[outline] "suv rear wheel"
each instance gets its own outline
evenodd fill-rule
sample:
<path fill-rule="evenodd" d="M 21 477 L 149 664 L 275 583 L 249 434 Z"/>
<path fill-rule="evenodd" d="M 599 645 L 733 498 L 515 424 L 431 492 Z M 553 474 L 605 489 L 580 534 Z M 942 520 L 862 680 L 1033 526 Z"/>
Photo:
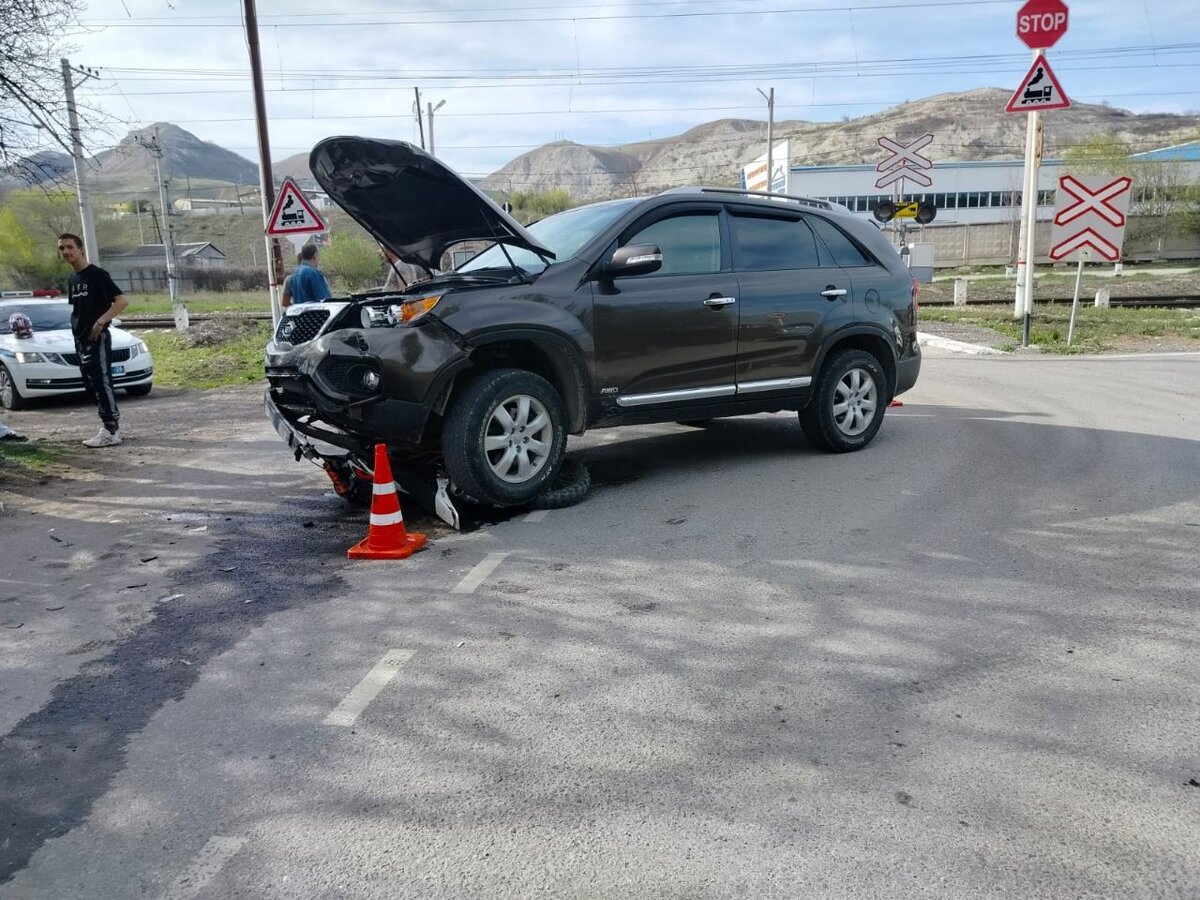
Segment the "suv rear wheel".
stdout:
<path fill-rule="evenodd" d="M 861 449 L 868 445 L 880 428 L 888 400 L 888 383 L 881 364 L 875 356 L 863 350 L 845 349 L 831 356 L 821 369 L 814 393 L 808 405 L 799 412 L 799 421 L 805 435 L 816 447 L 835 452 L 848 452 Z"/>
<path fill-rule="evenodd" d="M 468 497 L 497 506 L 519 506 L 533 501 L 553 480 L 562 465 L 566 442 L 562 400 L 552 385 L 541 376 L 520 369 L 499 369 L 485 372 L 470 382 L 452 403 L 443 427 L 442 444 L 444 462 L 451 480 Z"/>

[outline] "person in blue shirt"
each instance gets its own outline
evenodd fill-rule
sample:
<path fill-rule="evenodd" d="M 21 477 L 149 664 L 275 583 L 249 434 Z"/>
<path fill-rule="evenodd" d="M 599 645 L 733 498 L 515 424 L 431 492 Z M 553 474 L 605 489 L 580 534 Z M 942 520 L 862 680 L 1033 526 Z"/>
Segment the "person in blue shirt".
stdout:
<path fill-rule="evenodd" d="M 295 303 L 320 302 L 331 298 L 331 291 L 323 274 L 317 266 L 318 250 L 316 244 L 306 244 L 302 249 L 299 256 L 299 265 L 285 281 L 281 304 L 285 308 Z"/>

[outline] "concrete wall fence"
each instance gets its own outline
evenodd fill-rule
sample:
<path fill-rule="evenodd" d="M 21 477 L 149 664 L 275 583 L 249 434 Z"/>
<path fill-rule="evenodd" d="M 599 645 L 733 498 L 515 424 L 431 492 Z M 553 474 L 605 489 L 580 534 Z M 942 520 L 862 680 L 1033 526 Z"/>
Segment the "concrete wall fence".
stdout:
<path fill-rule="evenodd" d="M 928 243 L 934 246 L 934 268 L 970 266 L 1015 264 L 1018 239 L 1018 223 L 951 224 L 939 225 L 935 222 L 922 227 L 908 227 L 908 243 Z M 1159 238 L 1145 233 L 1145 221 L 1131 217 L 1129 228 L 1132 234 L 1144 236 L 1126 239 L 1123 251 L 1124 261 L 1166 261 L 1184 259 L 1200 259 L 1200 237 L 1176 234 Z M 1051 226 L 1049 222 L 1039 222 L 1036 232 L 1036 260 L 1038 264 L 1050 264 Z"/>

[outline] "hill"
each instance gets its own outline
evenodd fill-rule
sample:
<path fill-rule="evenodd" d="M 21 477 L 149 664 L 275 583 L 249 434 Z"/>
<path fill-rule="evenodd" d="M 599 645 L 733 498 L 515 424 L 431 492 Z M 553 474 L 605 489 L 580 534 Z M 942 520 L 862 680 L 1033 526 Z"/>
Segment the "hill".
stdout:
<path fill-rule="evenodd" d="M 480 182 L 483 189 L 501 192 L 520 190 L 540 192 L 562 187 L 579 200 L 650 192 L 681 184 L 736 185 L 740 167 L 765 153 L 766 123 L 758 120 L 726 119 L 700 125 L 677 136 L 613 147 L 597 147 L 559 141 L 521 155 Z M 906 140 L 931 132 L 936 136 L 927 153 L 936 161 L 1018 158 L 1023 154 L 1026 118 L 1002 113 L 1011 90 L 988 88 L 959 93 L 949 93 L 895 106 L 881 112 L 833 123 L 785 121 L 775 123 L 775 141 L 789 140 L 791 165 L 873 164 L 883 158 L 876 139 L 886 136 Z M 1045 116 L 1045 154 L 1052 157 L 1074 143 L 1096 134 L 1111 134 L 1139 152 L 1192 139 L 1200 132 L 1200 117 L 1159 114 L 1137 114 L 1105 105 L 1079 104 Z"/>
<path fill-rule="evenodd" d="M 99 167 L 92 172 L 92 181 L 100 190 L 153 190 L 156 186 L 154 156 L 146 146 L 156 134 L 163 151 L 162 166 L 164 176 L 178 181 L 193 180 L 206 187 L 214 183 L 252 185 L 258 182 L 258 167 L 243 157 L 210 142 L 203 141 L 193 134 L 171 123 L 158 123 L 131 132 L 115 147 L 97 154 L 95 161 Z"/>

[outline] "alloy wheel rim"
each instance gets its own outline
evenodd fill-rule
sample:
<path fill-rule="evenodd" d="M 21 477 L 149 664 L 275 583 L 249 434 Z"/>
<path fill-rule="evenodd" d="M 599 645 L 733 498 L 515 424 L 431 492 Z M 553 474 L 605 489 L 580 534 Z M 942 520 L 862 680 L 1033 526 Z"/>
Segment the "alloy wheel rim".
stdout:
<path fill-rule="evenodd" d="M 6 370 L 0 370 L 0 401 L 6 408 L 12 405 L 15 387 L 10 375 Z"/>
<path fill-rule="evenodd" d="M 844 434 L 851 437 L 859 436 L 868 429 L 875 418 L 878 405 L 877 386 L 874 378 L 869 371 L 858 367 L 848 370 L 837 383 L 834 393 L 833 416 L 838 429 Z"/>
<path fill-rule="evenodd" d="M 553 425 L 547 408 L 536 398 L 526 394 L 515 394 L 497 404 L 490 415 L 484 437 L 484 452 L 489 466 L 498 479 L 510 484 L 523 484 L 535 477 L 546 465 L 553 447 Z"/>

